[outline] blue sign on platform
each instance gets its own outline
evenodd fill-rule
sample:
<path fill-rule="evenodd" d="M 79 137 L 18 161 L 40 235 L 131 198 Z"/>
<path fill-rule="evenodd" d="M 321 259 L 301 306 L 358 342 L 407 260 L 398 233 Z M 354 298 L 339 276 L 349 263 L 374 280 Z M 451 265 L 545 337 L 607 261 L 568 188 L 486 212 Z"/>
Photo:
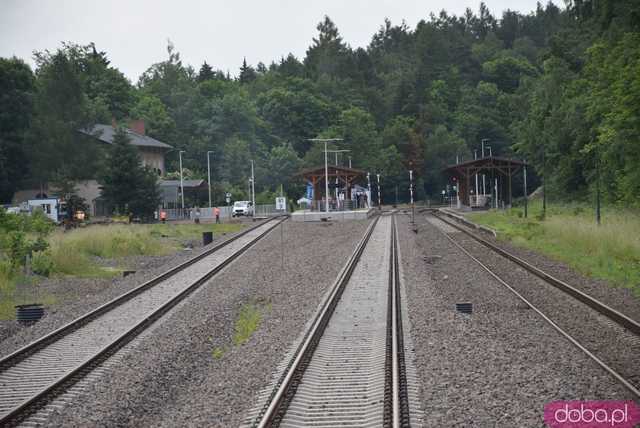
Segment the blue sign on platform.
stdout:
<path fill-rule="evenodd" d="M 306 198 L 310 200 L 313 200 L 313 186 L 311 182 L 309 182 L 307 183 L 306 192 Z"/>

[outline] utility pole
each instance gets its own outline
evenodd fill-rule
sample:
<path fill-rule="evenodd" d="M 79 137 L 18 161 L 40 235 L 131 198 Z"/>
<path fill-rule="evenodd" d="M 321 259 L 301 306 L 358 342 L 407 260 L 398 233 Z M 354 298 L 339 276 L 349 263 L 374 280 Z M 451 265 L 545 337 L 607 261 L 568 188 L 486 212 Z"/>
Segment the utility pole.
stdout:
<path fill-rule="evenodd" d="M 255 161 L 251 160 L 251 184 L 252 202 L 253 208 L 252 212 L 255 219 L 255 212 L 256 208 L 255 201 L 255 187 L 254 166 L 254 162 Z"/>
<path fill-rule="evenodd" d="M 599 156 L 596 159 L 596 220 L 598 227 L 601 223 L 601 204 L 600 181 L 600 166 Z"/>
<path fill-rule="evenodd" d="M 371 202 L 371 187 L 370 174 L 371 173 L 367 172 L 368 194 L 367 202 L 369 206 L 368 208 L 370 208 Z"/>
<path fill-rule="evenodd" d="M 214 152 L 210 151 L 207 151 L 207 155 L 208 183 L 209 208 L 212 208 L 212 200 L 211 183 L 211 179 L 210 158 L 210 154 Z"/>
<path fill-rule="evenodd" d="M 524 161 L 523 170 L 523 176 L 524 182 L 523 180 L 524 192 L 524 218 L 527 218 L 528 214 L 528 203 L 527 182 L 527 177 L 526 160 Z"/>
<path fill-rule="evenodd" d="M 338 209 L 339 202 L 338 195 L 338 189 L 339 185 L 338 172 L 336 167 L 335 191 L 336 205 L 336 209 Z M 338 153 L 348 152 L 351 150 L 328 150 L 328 152 L 332 152 L 335 153 L 335 165 L 337 168 L 338 164 Z"/>
<path fill-rule="evenodd" d="M 378 206 L 381 211 L 381 198 L 380 181 L 380 175 L 378 172 L 377 176 L 377 180 L 378 196 Z"/>
<path fill-rule="evenodd" d="M 335 189 L 335 193 L 336 207 L 338 207 L 338 188 L 339 184 L 337 167 L 338 165 L 338 151 L 335 151 L 335 162 L 336 170 Z"/>
<path fill-rule="evenodd" d="M 415 210 L 413 194 L 413 171 L 409 169 L 410 182 L 410 186 L 409 191 L 410 189 L 410 201 L 412 209 L 412 225 L 415 221 Z"/>
<path fill-rule="evenodd" d="M 546 215 L 547 195 L 547 176 L 546 159 L 546 155 L 544 145 L 543 147 L 542 155 L 543 161 L 543 213 L 542 218 L 546 220 Z"/>
<path fill-rule="evenodd" d="M 182 157 L 182 153 L 186 152 L 181 150 L 180 152 L 179 150 L 179 157 L 180 177 L 181 198 L 182 215 L 183 214 L 184 215 L 184 196 L 183 175 Z"/>
<path fill-rule="evenodd" d="M 328 213 L 329 211 L 329 195 L 328 174 L 328 170 L 327 143 L 335 141 L 344 141 L 340 138 L 330 138 L 326 139 L 320 138 L 316 138 L 314 139 L 308 139 L 308 141 L 316 142 L 320 142 L 324 143 L 325 165 L 325 212 Z"/>
<path fill-rule="evenodd" d="M 475 191 L 476 207 L 478 204 L 479 185 L 479 184 L 477 171 L 475 175 Z M 477 150 L 474 150 L 474 160 L 477 160 Z"/>

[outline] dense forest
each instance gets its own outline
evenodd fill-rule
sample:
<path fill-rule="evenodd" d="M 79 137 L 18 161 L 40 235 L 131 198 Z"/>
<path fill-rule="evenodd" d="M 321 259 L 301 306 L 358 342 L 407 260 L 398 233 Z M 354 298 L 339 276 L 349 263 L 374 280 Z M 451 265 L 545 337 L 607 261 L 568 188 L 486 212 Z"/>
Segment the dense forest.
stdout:
<path fill-rule="evenodd" d="M 265 196 L 283 185 L 290 198 L 300 198 L 303 184 L 295 174 L 303 167 L 322 165 L 322 149 L 307 140 L 316 137 L 342 137 L 349 152 L 338 161 L 346 165 L 350 156 L 354 167 L 381 174 L 385 198 L 390 199 L 397 185 L 406 200 L 409 168 L 416 172 L 418 198 L 438 194 L 444 185 L 443 168 L 457 159 L 472 159 L 482 139 L 489 139 L 493 155 L 521 157 L 534 166 L 534 186 L 545 176 L 550 198 L 587 200 L 592 197 L 598 176 L 607 202 L 640 207 L 640 2 L 633 0 L 573 0 L 563 10 L 550 2 L 527 14 L 507 10 L 496 18 L 482 2 L 477 13 L 469 10 L 461 17 L 442 12 L 419 21 L 413 30 L 404 23 L 384 22 L 367 47 L 354 49 L 341 38 L 337 25 L 327 16 L 322 22 L 303 59 L 290 55 L 268 64 L 253 65 L 238 52 L 240 68 L 236 77 L 215 68 L 215 57 L 196 67 L 182 63 L 178 49 L 169 41 L 166 60 L 153 65 L 132 84 L 97 46 L 66 43 L 54 52 L 36 52 L 36 71 L 17 58 L 0 58 L 0 202 L 8 202 L 15 190 L 36 183 L 95 177 L 101 163 L 91 144 L 84 143 L 77 130 L 98 123 L 145 119 L 148 134 L 183 151 L 187 176 L 206 178 L 207 151 L 213 151 L 213 179 L 218 200 L 226 190 L 238 197 L 246 191 L 251 159 L 256 161 L 256 190 Z M 169 171 L 177 171 L 177 150 L 169 153 Z"/>

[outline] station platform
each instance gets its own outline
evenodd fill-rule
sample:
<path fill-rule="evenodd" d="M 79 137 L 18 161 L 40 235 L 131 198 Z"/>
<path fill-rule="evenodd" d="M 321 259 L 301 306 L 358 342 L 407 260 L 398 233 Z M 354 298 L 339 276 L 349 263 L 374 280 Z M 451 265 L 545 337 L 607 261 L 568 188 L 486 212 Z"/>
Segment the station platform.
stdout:
<path fill-rule="evenodd" d="M 348 211 L 332 211 L 328 212 L 320 211 L 300 210 L 296 211 L 291 214 L 291 220 L 298 222 L 336 221 L 365 220 L 372 216 L 375 211 L 374 207 L 368 209 L 364 209 Z"/>

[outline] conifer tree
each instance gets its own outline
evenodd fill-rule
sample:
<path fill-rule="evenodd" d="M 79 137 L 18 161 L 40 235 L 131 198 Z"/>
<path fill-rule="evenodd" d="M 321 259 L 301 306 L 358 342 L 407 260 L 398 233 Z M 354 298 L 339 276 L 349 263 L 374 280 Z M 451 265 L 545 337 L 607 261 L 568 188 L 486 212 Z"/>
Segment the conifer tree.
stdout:
<path fill-rule="evenodd" d="M 257 76 L 255 69 L 247 64 L 246 60 L 246 56 L 243 60 L 243 63 L 240 69 L 240 72 L 239 79 L 242 84 L 245 84 L 250 82 L 254 80 Z"/>
<path fill-rule="evenodd" d="M 120 214 L 131 214 L 146 219 L 151 218 L 160 201 L 159 189 L 157 183 L 157 176 L 150 170 L 142 166 L 140 157 L 136 148 L 132 145 L 126 132 L 122 127 L 115 132 L 113 143 L 106 164 L 106 171 L 101 180 L 102 188 L 102 197 Z"/>
<path fill-rule="evenodd" d="M 216 77 L 216 73 L 214 72 L 212 67 L 205 61 L 202 65 L 200 69 L 199 73 L 197 77 L 197 81 L 200 82 L 213 79 Z"/>

